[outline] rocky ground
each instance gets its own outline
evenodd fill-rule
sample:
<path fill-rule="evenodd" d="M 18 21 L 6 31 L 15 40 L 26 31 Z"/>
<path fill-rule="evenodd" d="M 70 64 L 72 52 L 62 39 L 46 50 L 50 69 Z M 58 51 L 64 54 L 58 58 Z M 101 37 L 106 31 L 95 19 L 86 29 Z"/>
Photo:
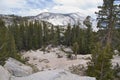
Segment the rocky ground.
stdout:
<path fill-rule="evenodd" d="M 62 49 L 59 45 L 59 47 L 51 48 L 52 47 L 47 47 L 45 53 L 40 49 L 35 51 L 22 52 L 22 57 L 26 60 L 26 64 L 24 64 L 12 58 L 9 58 L 6 62 L 4 66 L 0 66 L 0 80 L 97 80 L 93 77 L 85 76 L 84 71 L 86 69 L 87 65 L 87 63 L 90 59 L 91 55 L 79 55 L 78 54 L 77 59 L 71 58 L 73 59 L 67 58 L 68 53 L 72 53 L 72 50 L 69 48 L 65 48 L 67 47 L 62 46 Z M 118 63 L 119 65 L 120 63 L 120 56 L 115 55 L 112 60 L 113 67 L 114 66 Z M 72 56 L 74 57 L 73 53 Z"/>
<path fill-rule="evenodd" d="M 89 61 L 90 55 L 79 55 L 78 54 L 77 59 L 73 59 L 73 60 L 67 58 L 67 53 L 63 52 L 66 51 L 67 52 L 71 52 L 71 49 L 69 48 L 65 48 L 64 51 L 60 50 L 62 49 L 59 47 L 55 48 L 52 48 L 48 50 L 47 49 L 44 55 L 43 51 L 38 50 L 34 51 L 30 51 L 23 53 L 23 57 L 27 59 L 29 64 L 35 65 L 40 71 L 47 70 L 63 69 L 68 70 L 70 66 L 71 67 L 73 65 L 80 65 L 86 67 L 87 65 L 86 63 Z M 58 56 L 61 56 L 59 59 Z"/>

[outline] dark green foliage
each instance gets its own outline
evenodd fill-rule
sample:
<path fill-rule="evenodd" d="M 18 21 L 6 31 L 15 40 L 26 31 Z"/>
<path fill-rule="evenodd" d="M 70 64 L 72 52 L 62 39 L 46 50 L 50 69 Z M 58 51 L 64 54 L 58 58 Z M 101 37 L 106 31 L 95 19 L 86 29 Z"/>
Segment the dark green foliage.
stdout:
<path fill-rule="evenodd" d="M 111 46 L 112 44 L 112 49 L 115 50 L 119 50 L 120 52 L 120 28 L 115 29 L 113 30 L 114 34 L 111 35 L 113 35 L 112 37 Z M 99 30 L 97 33 L 97 38 L 98 40 L 96 41 L 101 41 L 103 43 L 103 47 L 106 43 L 105 33 L 106 35 L 107 33 L 107 31 L 105 30 Z M 103 36 L 104 36 L 104 37 L 103 38 Z"/>
<path fill-rule="evenodd" d="M 98 27 L 100 28 L 104 28 L 103 30 L 99 30 L 98 33 L 98 40 L 100 40 L 100 44 L 99 42 L 95 47 L 95 49 L 93 49 L 91 61 L 88 63 L 88 67 L 87 71 L 86 71 L 89 76 L 93 76 L 97 78 L 97 80 L 113 80 L 115 75 L 114 74 L 114 70 L 112 69 L 112 65 L 111 60 L 113 55 L 112 50 L 113 48 L 114 50 L 114 45 L 113 40 L 117 40 L 112 38 L 114 37 L 115 38 L 113 35 L 116 35 L 115 29 L 117 29 L 116 26 L 116 24 L 117 26 L 120 19 L 117 18 L 120 18 L 119 16 L 120 10 L 119 11 L 120 7 L 114 2 L 117 0 L 103 0 L 103 5 L 98 7 L 99 8 L 100 8 L 99 12 L 97 13 L 98 15 Z"/>
<path fill-rule="evenodd" d="M 55 44 L 55 39 L 54 41 L 55 37 L 55 31 L 54 26 L 51 26 L 50 33 L 50 44 L 56 45 Z"/>
<path fill-rule="evenodd" d="M 87 26 L 86 35 L 85 33 L 86 38 L 85 42 L 86 40 L 85 44 L 86 42 L 86 53 L 91 53 L 93 46 L 93 38 L 94 40 L 93 35 L 92 28 L 92 24 L 90 20 L 91 17 L 89 16 L 87 16 L 83 23 Z"/>
<path fill-rule="evenodd" d="M 72 53 L 67 53 L 67 58 L 70 59 L 72 58 Z"/>
<path fill-rule="evenodd" d="M 0 64 L 3 65 L 4 63 L 4 62 L 8 56 L 7 50 L 6 45 L 7 47 L 7 39 L 8 35 L 6 29 L 3 24 L 0 26 Z M 2 23 L 1 20 L 0 23 Z"/>
<path fill-rule="evenodd" d="M 61 41 L 60 30 L 59 26 L 57 27 L 56 36 L 57 44 L 60 45 Z"/>
<path fill-rule="evenodd" d="M 97 12 L 98 16 L 98 19 L 97 17 L 98 21 L 98 27 L 100 28 L 104 28 L 106 30 L 106 34 L 104 34 L 103 38 L 105 38 L 107 39 L 103 41 L 107 41 L 105 42 L 111 44 L 112 42 L 112 38 L 114 33 L 114 29 L 119 26 L 120 26 L 119 24 L 120 22 L 120 5 L 119 7 L 120 1 L 118 0 L 119 1 L 115 0 L 103 0 L 103 5 L 98 7 L 100 9 L 98 13 Z"/>
<path fill-rule="evenodd" d="M 18 51 L 25 50 L 27 50 L 34 49 L 32 50 L 40 48 L 42 45 L 42 26 L 37 22 L 36 21 L 34 25 L 31 21 L 30 23 L 26 22 L 27 23 L 22 23 L 19 25 L 14 25 L 13 27 L 13 25 L 9 27 L 9 29 L 12 33 L 14 35 L 15 41 L 17 48 Z"/>
<path fill-rule="evenodd" d="M 113 49 L 117 49 L 120 53 L 120 28 L 116 29 L 115 29 L 114 33 L 113 36 L 114 34 L 112 41 Z"/>
<path fill-rule="evenodd" d="M 103 30 L 99 30 L 98 33 L 98 41 L 99 39 L 101 43 L 97 44 L 93 50 L 92 54 L 92 58 L 90 62 L 88 64 L 87 74 L 90 76 L 93 76 L 97 78 L 97 80 L 113 80 L 115 76 L 115 74 L 116 74 L 112 68 L 111 60 L 113 55 L 112 53 L 112 49 L 115 49 L 115 47 L 118 43 L 119 45 L 119 39 L 118 32 L 115 32 L 119 29 L 115 28 L 118 20 L 117 21 L 117 16 L 119 12 L 115 10 L 119 10 L 118 9 L 117 5 L 114 5 L 114 1 L 116 0 L 103 0 L 103 6 L 98 7 L 101 9 L 97 14 L 98 14 L 98 27 L 102 28 L 106 28 Z M 117 44 L 115 43 L 118 42 Z"/>
<path fill-rule="evenodd" d="M 77 54 L 86 54 L 91 53 L 91 48 L 92 38 L 91 34 L 93 34 L 91 27 L 87 29 L 81 29 L 79 23 L 78 25 L 74 25 L 72 28 L 70 24 L 69 23 L 67 29 L 62 29 L 61 26 L 54 26 L 46 22 L 42 21 L 41 22 L 37 21 L 32 22 L 24 21 L 23 19 L 23 23 L 21 20 L 20 23 L 16 22 L 14 22 L 14 24 L 7 27 L 3 27 L 1 26 L 5 23 L 1 22 L 0 23 L 1 28 L 3 28 L 0 33 L 1 39 L 2 40 L 0 45 L 1 47 L 3 44 L 1 43 L 5 43 L 4 45 L 6 45 L 6 39 L 7 40 L 9 44 L 8 49 L 9 53 L 10 52 L 9 56 L 14 57 L 14 55 L 10 55 L 16 53 L 17 53 L 21 51 L 34 50 L 38 50 L 36 49 L 42 48 L 45 53 L 45 47 L 50 44 L 54 45 L 52 46 L 58 46 L 60 45 L 71 46 L 69 47 L 73 46 L 74 43 L 77 43 Z M 2 39 L 3 36 L 7 36 L 5 37 Z M 3 48 L 2 50 L 4 50 Z M 1 57 L 3 57 L 2 55 Z M 8 36 L 10 37 L 7 37 Z M 6 49 L 5 50 L 6 52 Z"/>
<path fill-rule="evenodd" d="M 69 23 L 67 29 L 62 29 L 61 26 L 54 26 L 46 22 L 42 21 L 41 22 L 37 21 L 30 21 L 30 22 L 25 20 L 21 21 L 19 22 L 21 23 L 16 22 L 16 20 L 15 19 L 14 24 L 13 24 L 7 27 L 5 26 L 3 21 L 0 21 L 0 49 L 1 47 L 0 54 L 1 52 L 0 57 L 1 58 L 0 60 L 3 62 L 9 57 L 17 58 L 20 59 L 19 55 L 15 53 L 18 53 L 25 50 L 25 51 L 30 50 L 36 50 L 40 48 L 42 48 L 44 52 L 47 45 L 52 44 L 54 46 L 64 45 L 67 46 L 75 46 L 72 44 L 77 43 L 77 52 L 74 53 L 77 54 L 86 54 L 91 53 L 91 47 L 90 47 L 92 40 L 91 34 L 93 33 L 91 27 L 87 29 L 82 29 L 80 28 L 80 24 L 76 25 L 75 25 L 72 27 Z M 16 19 L 18 18 L 14 18 Z M 5 46 L 7 47 L 4 47 Z M 75 48 L 76 50 L 76 47 Z"/>
<path fill-rule="evenodd" d="M 57 46 L 61 44 L 61 39 L 60 32 L 61 34 L 59 26 L 51 26 L 51 28 L 49 34 L 49 44 L 52 44 L 53 46 Z"/>
<path fill-rule="evenodd" d="M 14 37 L 11 32 L 10 32 L 8 28 L 7 29 L 2 21 L 0 21 L 0 64 L 3 65 L 4 65 L 4 61 L 8 58 L 11 57 L 16 59 L 20 59 L 19 54 L 17 54 L 15 42 Z"/>
<path fill-rule="evenodd" d="M 77 42 L 76 41 L 73 45 L 72 49 L 74 54 L 75 54 L 76 58 L 78 53 L 79 47 L 79 46 Z"/>
<path fill-rule="evenodd" d="M 71 33 L 71 28 L 70 24 L 68 24 L 67 29 L 64 35 L 65 35 L 65 44 L 68 46 L 72 45 L 71 44 L 72 35 L 71 37 L 72 34 Z"/>
<path fill-rule="evenodd" d="M 64 45 L 68 46 L 72 46 L 72 43 L 73 45 L 76 41 L 77 42 L 79 46 L 78 53 L 79 54 L 90 54 L 93 47 L 93 41 L 95 44 L 96 39 L 93 37 L 97 34 L 93 34 L 94 32 L 92 30 L 92 23 L 91 26 L 90 26 L 86 29 L 81 29 L 79 23 L 78 25 L 74 25 L 71 29 L 71 27 L 69 24 L 66 31 L 65 30 L 64 39 Z"/>
<path fill-rule="evenodd" d="M 110 47 L 109 44 L 104 47 L 99 43 L 95 46 L 95 48 L 92 53 L 92 57 L 90 62 L 88 64 L 88 68 L 86 72 L 87 72 L 88 76 L 92 76 L 97 78 L 97 80 L 113 80 L 114 76 L 113 72 L 114 72 L 112 69 L 111 58 L 112 60 L 112 55 L 113 55 Z"/>
<path fill-rule="evenodd" d="M 18 25 L 16 24 L 9 26 L 9 29 L 10 31 L 13 35 L 15 39 L 15 43 L 17 47 L 18 52 L 19 51 L 26 50 L 31 50 L 29 49 L 35 50 L 40 48 L 44 46 L 46 46 L 50 44 L 60 45 L 61 40 L 60 31 L 59 27 L 56 27 L 54 31 L 53 24 L 51 30 L 49 26 L 46 22 L 41 22 L 41 23 L 37 21 L 34 22 L 23 22 Z"/>

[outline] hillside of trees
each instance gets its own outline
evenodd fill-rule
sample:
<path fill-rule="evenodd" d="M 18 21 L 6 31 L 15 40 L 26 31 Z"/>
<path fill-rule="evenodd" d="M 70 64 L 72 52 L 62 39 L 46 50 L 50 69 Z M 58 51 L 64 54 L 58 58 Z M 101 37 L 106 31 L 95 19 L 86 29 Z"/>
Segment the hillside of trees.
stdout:
<path fill-rule="evenodd" d="M 106 30 L 102 30 L 102 29 L 97 32 L 92 31 L 92 22 L 91 24 L 88 18 L 91 16 L 88 16 L 84 22 L 84 23 L 87 27 L 87 29 L 82 29 L 81 30 L 80 25 L 76 25 L 72 26 L 68 24 L 67 29 L 62 28 L 64 27 L 58 26 L 53 26 L 52 24 L 48 24 L 48 23 L 43 21 L 41 22 L 37 21 L 33 22 L 24 21 L 19 24 L 15 23 L 14 24 L 9 26 L 5 26 L 5 24 L 1 19 L 0 22 L 0 39 L 1 45 L 0 43 L 1 55 L 5 53 L 4 52 L 1 51 L 4 50 L 2 49 L 8 47 L 6 51 L 9 51 L 11 54 L 18 53 L 21 51 L 36 50 L 40 48 L 43 48 L 48 45 L 51 44 L 54 46 L 57 46 L 62 45 L 71 47 L 75 44 L 73 43 L 77 43 L 78 49 L 77 54 L 91 54 L 92 49 L 94 49 L 94 45 L 98 42 L 103 39 L 102 35 L 106 34 Z M 112 48 L 115 49 L 119 48 L 120 40 L 119 42 L 120 33 L 120 29 L 118 28 L 114 30 L 115 32 L 112 43 L 114 47 Z M 86 21 L 87 20 L 89 21 Z"/>
<path fill-rule="evenodd" d="M 22 51 L 35 50 L 40 49 L 38 48 L 43 48 L 43 47 L 48 45 L 51 44 L 54 46 L 64 45 L 67 46 L 72 47 L 74 43 L 78 43 L 76 44 L 80 47 L 79 48 L 77 52 L 79 54 L 91 54 L 92 49 L 93 49 L 95 44 L 101 40 L 102 40 L 104 35 L 108 31 L 101 29 L 97 32 L 92 31 L 92 22 L 91 24 L 88 18 L 91 16 L 89 16 L 87 17 L 86 18 L 87 21 L 82 22 L 87 26 L 87 29 L 82 29 L 81 30 L 80 25 L 76 25 L 72 26 L 68 24 L 67 29 L 62 28 L 64 27 L 58 26 L 53 26 L 52 24 L 48 24 L 48 23 L 43 21 L 41 22 L 37 21 L 33 22 L 24 21 L 19 24 L 15 23 L 14 24 L 9 26 L 5 26 L 5 24 L 1 19 L 0 22 L 0 39 L 1 44 L 0 46 L 2 51 L 4 49 L 2 48 L 9 47 L 7 50 L 7 51 L 11 51 L 12 54 Z M 118 28 L 114 30 L 115 32 L 114 36 L 113 37 L 113 41 L 112 43 L 114 47 L 112 48 L 115 49 L 119 48 L 120 40 L 119 42 L 120 33 L 120 29 Z M 8 46 L 8 41 L 10 42 L 9 44 Z"/>

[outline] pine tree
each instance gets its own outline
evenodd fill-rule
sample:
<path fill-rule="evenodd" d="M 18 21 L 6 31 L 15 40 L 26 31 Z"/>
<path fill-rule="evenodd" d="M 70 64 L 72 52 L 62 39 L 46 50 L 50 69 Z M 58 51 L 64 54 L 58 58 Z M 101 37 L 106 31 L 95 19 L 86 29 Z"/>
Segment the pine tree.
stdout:
<path fill-rule="evenodd" d="M 102 9 L 98 12 L 98 27 L 103 27 L 101 28 L 105 27 L 106 29 L 104 30 L 107 30 L 107 34 L 104 39 L 105 39 L 105 43 L 103 43 L 103 41 L 95 46 L 95 49 L 93 49 L 92 56 L 91 60 L 88 65 L 87 73 L 89 76 L 93 76 L 97 78 L 97 80 L 113 80 L 114 76 L 112 66 L 111 60 L 113 55 L 112 52 L 111 48 L 112 48 L 111 44 L 112 40 L 112 37 L 113 31 L 117 23 L 117 17 L 119 10 L 118 12 L 118 7 L 119 6 L 115 5 L 114 6 L 115 0 L 103 0 L 103 6 L 98 7 Z"/>
<path fill-rule="evenodd" d="M 87 49 L 86 45 L 87 47 L 86 40 L 87 42 L 86 37 L 86 30 L 80 29 L 80 33 L 78 34 L 80 34 L 78 38 L 80 39 L 78 39 L 79 49 L 79 53 L 82 54 L 87 54 Z"/>
<path fill-rule="evenodd" d="M 38 37 L 38 40 L 39 48 L 41 48 L 43 43 L 43 36 L 42 31 L 42 27 L 41 23 L 38 23 L 38 35 L 37 33 Z"/>
<path fill-rule="evenodd" d="M 100 43 L 96 43 L 98 44 L 96 45 L 94 50 L 92 52 L 92 56 L 91 60 L 88 64 L 88 68 L 86 72 L 87 72 L 88 76 L 96 77 L 97 80 L 113 80 L 114 77 L 112 67 L 111 61 L 112 57 L 113 56 L 109 54 L 113 54 L 110 52 L 112 52 L 109 44 L 107 45 L 105 45 L 107 46 L 103 48 L 101 44 Z"/>
<path fill-rule="evenodd" d="M 87 16 L 85 20 L 83 22 L 86 26 L 87 28 L 85 36 L 86 36 L 85 43 L 86 49 L 86 53 L 91 53 L 91 52 L 93 45 L 93 40 L 92 27 L 92 22 L 90 20 L 91 17 L 89 16 Z"/>
<path fill-rule="evenodd" d="M 72 49 L 74 54 L 75 54 L 75 55 L 77 59 L 78 49 L 79 51 L 79 46 L 77 42 L 76 41 L 73 45 Z"/>
<path fill-rule="evenodd" d="M 50 43 L 54 45 L 56 44 L 55 39 L 55 33 L 56 35 L 54 28 L 54 26 L 52 24 L 50 31 L 50 40 L 51 42 Z"/>
<path fill-rule="evenodd" d="M 9 32 L 9 30 L 4 24 L 1 20 L 0 22 L 0 64 L 3 65 L 4 65 L 5 60 L 10 57 L 12 57 L 16 59 L 19 59 L 20 58 L 18 54 L 17 54 L 15 42 L 13 34 L 12 34 L 10 30 Z"/>
<path fill-rule="evenodd" d="M 6 45 L 7 47 L 7 34 L 8 36 L 4 22 L 1 20 L 0 21 L 0 64 L 3 65 L 4 63 L 4 62 L 8 56 L 7 50 Z"/>
<path fill-rule="evenodd" d="M 59 26 L 57 26 L 56 31 L 55 39 L 56 41 L 55 40 L 56 45 L 60 45 L 61 42 L 60 39 L 61 41 L 60 36 L 60 31 Z"/>
<path fill-rule="evenodd" d="M 39 43 L 38 37 L 39 39 L 39 33 L 38 22 L 36 20 L 33 25 L 33 49 L 35 49 L 35 50 L 39 48 L 39 44 L 38 41 Z"/>
<path fill-rule="evenodd" d="M 22 23 L 19 25 L 18 26 L 15 22 L 14 26 L 10 26 L 13 27 L 14 27 L 15 31 L 12 32 L 11 30 L 12 34 L 13 33 L 16 45 L 18 50 L 20 51 L 24 49 L 25 48 L 24 44 L 25 46 L 24 41 L 24 24 Z"/>
<path fill-rule="evenodd" d="M 28 32 L 28 47 L 29 51 L 31 49 L 33 49 L 33 22 L 31 22 L 29 23 Z"/>
<path fill-rule="evenodd" d="M 115 25 L 116 27 L 120 25 L 118 25 L 120 22 L 120 14 L 119 16 L 120 12 L 120 8 L 119 4 L 120 6 L 120 1 L 118 0 L 103 0 L 103 6 L 99 6 L 98 8 L 102 10 L 99 10 L 99 12 L 95 14 L 98 14 L 98 19 L 97 17 L 98 21 L 98 27 L 101 28 L 105 28 L 103 29 L 107 30 L 107 32 L 105 36 L 104 35 L 105 39 L 107 39 L 106 42 L 107 43 L 111 44 L 112 40 L 113 30 L 115 29 Z"/>
<path fill-rule="evenodd" d="M 65 35 L 64 39 L 65 37 L 65 44 L 68 46 L 72 45 L 71 44 L 72 39 L 71 36 L 71 28 L 70 24 L 68 24 L 67 29 L 64 35 Z"/>
<path fill-rule="evenodd" d="M 17 51 L 16 48 L 16 46 L 13 34 L 9 31 L 8 30 L 8 34 L 7 39 L 8 37 L 7 41 L 7 45 L 6 48 L 7 46 L 8 57 L 10 57 L 14 58 L 18 60 L 21 60 L 20 56 Z"/>
<path fill-rule="evenodd" d="M 44 21 L 43 23 L 43 42 L 44 44 L 42 45 L 47 45 L 49 40 L 48 39 L 49 35 L 48 31 L 48 27 L 46 23 Z"/>

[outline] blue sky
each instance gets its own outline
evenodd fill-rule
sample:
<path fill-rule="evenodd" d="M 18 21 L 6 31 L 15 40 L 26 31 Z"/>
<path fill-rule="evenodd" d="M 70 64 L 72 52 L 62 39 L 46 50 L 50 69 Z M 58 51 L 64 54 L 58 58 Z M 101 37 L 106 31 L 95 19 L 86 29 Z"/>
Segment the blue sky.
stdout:
<path fill-rule="evenodd" d="M 46 12 L 61 13 L 68 13 L 79 12 L 85 15 L 89 15 L 94 16 L 94 12 L 97 11 L 98 11 L 98 10 L 97 6 L 100 5 L 102 5 L 102 0 L 1 0 L 0 3 L 0 14 L 12 14 L 24 16 L 31 16 L 36 15 L 42 12 Z"/>

